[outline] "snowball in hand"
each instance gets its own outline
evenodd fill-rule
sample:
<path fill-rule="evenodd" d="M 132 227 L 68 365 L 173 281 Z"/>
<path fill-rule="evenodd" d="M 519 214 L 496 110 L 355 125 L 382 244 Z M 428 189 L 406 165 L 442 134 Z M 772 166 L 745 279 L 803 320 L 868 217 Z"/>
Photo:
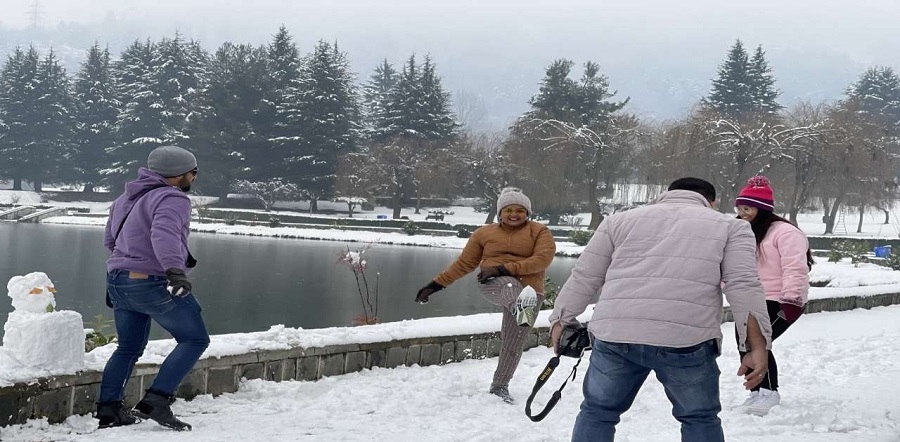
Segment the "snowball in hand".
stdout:
<path fill-rule="evenodd" d="M 15 276 L 9 280 L 7 287 L 8 289 L 8 295 L 12 300 L 12 304 L 15 309 L 19 311 L 25 311 L 35 313 L 45 313 L 54 310 L 56 305 L 54 293 L 56 292 L 54 285 L 46 274 L 42 272 L 35 272 L 22 276 Z"/>

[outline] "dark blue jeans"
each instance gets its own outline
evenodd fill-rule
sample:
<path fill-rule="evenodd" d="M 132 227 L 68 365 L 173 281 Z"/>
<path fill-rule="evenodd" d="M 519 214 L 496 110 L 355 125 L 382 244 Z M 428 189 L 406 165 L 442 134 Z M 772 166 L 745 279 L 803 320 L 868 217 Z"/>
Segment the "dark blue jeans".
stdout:
<path fill-rule="evenodd" d="M 118 346 L 109 360 L 104 370 L 98 402 L 105 402 L 123 400 L 125 385 L 130 377 L 136 362 L 142 354 L 148 341 L 152 319 L 170 333 L 178 344 L 163 362 L 151 387 L 165 394 L 173 394 L 183 379 L 190 371 L 209 344 L 210 339 L 201 316 L 201 307 L 192 294 L 184 296 L 171 296 L 166 289 L 166 278 L 159 276 L 150 276 L 146 279 L 129 279 L 129 271 L 115 270 L 108 274 L 107 288 L 113 305 Z"/>
<path fill-rule="evenodd" d="M 572 438 L 572 442 L 610 442 L 614 440 L 615 426 L 620 420 L 620 416 L 630 408 L 639 390 L 651 370 L 655 372 L 673 406 L 672 414 L 681 424 L 682 441 L 698 442 L 725 441 L 718 414 L 721 409 L 719 394 L 719 369 L 716 362 L 719 353 L 716 341 L 712 340 L 686 348 L 661 347 L 648 345 L 612 343 L 595 340 L 588 370 L 583 385 L 584 400 L 576 420 Z"/>

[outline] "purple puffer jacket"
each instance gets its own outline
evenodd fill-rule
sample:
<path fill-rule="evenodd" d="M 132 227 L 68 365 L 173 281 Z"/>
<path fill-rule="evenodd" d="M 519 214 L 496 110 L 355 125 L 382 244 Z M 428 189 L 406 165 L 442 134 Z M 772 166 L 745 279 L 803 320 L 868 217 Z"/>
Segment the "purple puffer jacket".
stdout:
<path fill-rule="evenodd" d="M 107 271 L 119 269 L 159 276 L 165 276 L 165 270 L 171 268 L 184 269 L 188 254 L 188 240 L 191 209 L 190 200 L 183 191 L 171 185 L 160 175 L 142 167 L 138 170 L 138 179 L 126 184 L 125 193 L 116 199 L 110 209 L 110 216 L 106 226 L 104 245 L 111 253 L 107 263 Z M 122 229 L 116 240 L 115 235 L 121 225 Z"/>

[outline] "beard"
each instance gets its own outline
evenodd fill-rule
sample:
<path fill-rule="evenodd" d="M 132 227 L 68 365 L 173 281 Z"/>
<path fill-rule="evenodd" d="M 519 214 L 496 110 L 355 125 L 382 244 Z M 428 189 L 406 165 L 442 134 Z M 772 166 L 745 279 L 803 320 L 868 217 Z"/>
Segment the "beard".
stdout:
<path fill-rule="evenodd" d="M 192 184 L 192 180 L 186 174 L 178 183 L 177 187 L 181 190 L 186 193 L 190 191 L 191 189 Z"/>

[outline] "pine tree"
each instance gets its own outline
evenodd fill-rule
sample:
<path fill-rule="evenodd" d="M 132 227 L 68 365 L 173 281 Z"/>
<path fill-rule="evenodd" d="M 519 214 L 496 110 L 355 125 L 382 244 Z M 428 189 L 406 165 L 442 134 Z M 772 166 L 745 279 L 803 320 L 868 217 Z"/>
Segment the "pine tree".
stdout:
<path fill-rule="evenodd" d="M 350 71 L 346 55 L 338 50 L 337 44 L 332 45 L 320 40 L 302 67 L 299 79 L 288 91 L 289 102 L 297 103 L 297 112 L 292 117 L 300 123 L 302 137 L 297 156 L 290 158 L 292 180 L 313 201 L 333 195 L 337 160 L 340 156 L 357 149 L 359 137 L 359 111 L 353 75 Z M 310 210 L 316 210 L 313 203 Z"/>
<path fill-rule="evenodd" d="M 55 174 L 60 151 L 55 158 L 46 156 L 50 153 L 49 145 L 55 134 L 51 133 L 49 139 L 41 132 L 44 128 L 54 131 L 55 127 L 46 127 L 48 115 L 53 111 L 53 103 L 56 97 L 56 84 L 46 84 L 46 90 L 44 82 L 58 79 L 50 67 L 59 67 L 54 56 L 42 61 L 34 47 L 29 47 L 28 52 L 17 48 L 7 61 L 2 72 L 2 90 L 0 90 L 0 106 L 7 131 L 0 141 L 0 158 L 7 160 L 0 167 L 5 176 L 11 176 L 14 181 L 14 189 L 21 190 L 22 179 L 38 180 L 32 184 L 40 190 L 41 181 Z M 46 97 L 41 96 L 45 93 L 51 94 Z"/>
<path fill-rule="evenodd" d="M 749 60 L 748 55 L 741 41 L 737 40 L 730 50 L 726 59 L 719 68 L 717 76 L 713 81 L 711 93 L 703 100 L 704 104 L 723 115 L 730 117 L 737 117 L 752 111 L 754 107 L 754 93 L 749 72 Z"/>
<path fill-rule="evenodd" d="M 900 124 L 900 77 L 889 67 L 876 66 L 868 69 L 860 75 L 859 79 L 851 85 L 847 92 L 848 97 L 857 101 L 860 111 L 875 119 L 884 127 L 895 132 Z"/>
<path fill-rule="evenodd" d="M 173 39 L 164 38 L 158 43 L 136 41 L 125 50 L 113 69 L 116 82 L 119 86 L 119 98 L 121 109 L 117 118 L 117 143 L 111 151 L 112 165 L 104 171 L 109 185 L 114 189 L 133 175 L 135 169 L 143 165 L 151 150 L 163 144 L 179 143 L 186 139 L 185 131 L 190 120 L 202 113 L 202 98 L 206 85 L 206 69 L 207 55 L 196 42 L 186 42 L 177 34 Z"/>
<path fill-rule="evenodd" d="M 199 99 L 207 83 L 206 67 L 208 56 L 196 42 L 185 42 L 177 32 L 173 39 L 163 38 L 158 44 L 152 62 L 153 91 L 158 95 L 163 132 L 159 135 L 165 143 L 176 143 L 184 138 L 183 132 L 188 121 L 189 116 L 196 111 Z"/>
<path fill-rule="evenodd" d="M 260 156 L 265 155 L 267 143 L 256 131 L 256 114 L 264 95 L 267 75 L 264 48 L 255 48 L 249 45 L 236 45 L 226 41 L 210 59 L 208 70 L 208 83 L 198 115 L 188 124 L 189 138 L 183 142 L 195 153 L 200 163 L 213 166 L 204 170 L 203 189 L 224 196 L 229 192 L 231 184 L 237 179 L 251 177 L 255 180 L 263 177 L 262 165 L 267 163 Z"/>
<path fill-rule="evenodd" d="M 301 62 L 298 49 L 286 27 L 282 25 L 274 37 L 268 48 L 268 53 L 270 76 L 272 79 L 272 89 L 278 91 L 282 91 L 286 89 L 294 82 L 299 79 Z"/>
<path fill-rule="evenodd" d="M 82 64 L 74 85 L 77 123 L 75 140 L 76 150 L 72 163 L 75 174 L 74 178 L 85 182 L 84 192 L 92 192 L 95 184 L 100 181 L 100 170 L 110 163 L 107 150 L 112 148 L 115 141 L 115 127 L 119 104 L 115 95 L 116 91 L 111 72 L 111 62 L 108 48 L 101 49 L 97 42 L 90 49 L 86 60 Z"/>
<path fill-rule="evenodd" d="M 374 70 L 368 81 L 363 87 L 364 131 L 371 138 L 380 138 L 388 125 L 388 115 L 391 97 L 397 82 L 398 74 L 392 65 L 385 58 Z"/>
<path fill-rule="evenodd" d="M 35 191 L 40 191 L 43 182 L 59 178 L 63 167 L 70 168 L 74 151 L 73 146 L 75 125 L 74 112 L 75 108 L 68 77 L 52 49 L 39 65 L 37 73 L 38 98 L 34 104 L 37 118 L 33 125 L 39 136 L 34 141 L 34 145 L 30 152 L 35 156 L 31 166 L 26 175 L 33 180 Z"/>
<path fill-rule="evenodd" d="M 114 77 L 119 89 L 118 99 L 121 105 L 116 125 L 116 146 L 110 151 L 112 163 L 104 172 L 106 182 L 114 191 L 118 191 L 123 183 L 132 177 L 137 168 L 144 165 L 149 154 L 153 149 L 163 144 L 166 118 L 163 114 L 165 107 L 156 89 L 157 79 L 154 74 L 153 63 L 157 56 L 157 46 L 148 39 L 146 42 L 134 41 L 122 54 L 120 59 L 114 63 Z"/>
<path fill-rule="evenodd" d="M 423 137 L 419 132 L 423 118 L 422 97 L 419 69 L 416 63 L 415 54 L 412 54 L 402 68 L 396 84 L 391 95 L 387 111 L 387 124 L 381 135 L 385 139 L 400 135 L 415 137 Z"/>
<path fill-rule="evenodd" d="M 599 64 L 589 61 L 585 63 L 582 77 L 577 81 L 569 78 L 574 62 L 560 58 L 547 67 L 539 92 L 530 99 L 531 109 L 526 115 L 526 119 L 553 120 L 567 123 L 576 127 L 584 127 L 596 131 L 603 130 L 608 123 L 612 114 L 623 108 L 629 99 L 619 102 L 610 100 L 616 95 L 616 91 L 610 91 L 608 78 L 600 72 Z"/>
<path fill-rule="evenodd" d="M 279 177 L 288 179 L 289 167 L 289 160 L 300 156 L 300 146 L 302 142 L 301 119 L 297 94 L 291 92 L 292 88 L 296 88 L 300 76 L 301 62 L 298 49 L 285 27 L 281 26 L 268 47 L 267 54 L 267 62 L 270 79 L 262 105 L 259 111 L 262 121 L 267 122 L 260 129 L 268 139 L 272 153 L 267 156 L 268 163 L 257 163 L 267 168 L 269 177 Z"/>
<path fill-rule="evenodd" d="M 22 179 L 30 179 L 35 190 L 40 192 L 43 182 L 60 177 L 60 170 L 64 165 L 70 167 L 72 135 L 74 121 L 72 113 L 73 106 L 69 81 L 53 50 L 42 60 L 34 48 L 30 47 L 27 53 L 17 48 L 7 61 L 0 76 L 0 117 L 4 122 L 5 131 L 0 140 L 0 159 L 4 159 L 0 172 L 14 179 L 14 189 L 21 189 Z"/>
<path fill-rule="evenodd" d="M 387 107 L 387 125 L 380 135 L 382 139 L 398 136 L 410 137 L 425 140 L 446 140 L 454 138 L 459 126 L 450 108 L 450 96 L 444 91 L 431 59 L 427 55 L 421 66 L 417 65 L 414 53 L 404 65 L 398 77 Z"/>
<path fill-rule="evenodd" d="M 702 102 L 704 106 L 715 111 L 728 118 L 741 119 L 753 114 L 773 114 L 782 108 L 776 101 L 779 93 L 774 86 L 775 81 L 761 46 L 757 48 L 751 60 L 741 41 L 737 40 L 730 50 L 726 59 L 718 69 L 717 77 L 713 81 L 712 88 L 708 97 L 704 98 Z"/>
<path fill-rule="evenodd" d="M 4 131 L 0 139 L 0 175 L 13 178 L 13 190 L 22 190 L 22 181 L 29 164 L 27 153 L 35 137 L 31 123 L 34 119 L 32 115 L 34 107 L 38 58 L 37 53 L 32 46 L 27 52 L 17 47 L 7 59 L 0 74 L 0 116 L 4 123 Z"/>
<path fill-rule="evenodd" d="M 370 151 L 378 177 L 383 180 L 381 187 L 393 196 L 391 204 L 394 212 L 394 218 L 398 218 L 401 206 L 406 198 L 418 194 L 420 189 L 418 182 L 424 169 L 433 169 L 443 166 L 438 161 L 440 149 L 447 149 L 448 143 L 456 137 L 458 125 L 449 107 L 449 95 L 444 92 L 429 56 L 420 67 L 416 62 L 416 56 L 412 54 L 401 69 L 383 107 L 386 113 L 383 123 L 376 127 L 372 138 L 373 144 Z M 417 211 L 421 199 L 417 198 Z"/>
<path fill-rule="evenodd" d="M 435 66 L 428 55 L 426 56 L 422 67 L 421 84 L 423 110 L 426 117 L 422 123 L 421 132 L 425 134 L 425 138 L 436 140 L 448 140 L 455 136 L 459 126 L 451 109 L 450 94 L 444 91 L 440 78 L 435 74 Z"/>
<path fill-rule="evenodd" d="M 571 60 L 560 59 L 555 61 L 547 68 L 538 93 L 528 101 L 532 108 L 531 114 L 540 118 L 564 121 L 569 121 L 579 114 L 576 86 L 576 82 L 568 77 L 574 64 Z"/>
<path fill-rule="evenodd" d="M 748 73 L 751 81 L 754 111 L 770 114 L 775 114 L 784 107 L 776 102 L 780 92 L 776 90 L 774 77 L 765 57 L 765 53 L 760 44 L 757 48 L 749 62 Z"/>
<path fill-rule="evenodd" d="M 186 68 L 189 75 L 193 82 L 193 86 L 187 87 L 185 96 L 188 101 L 186 118 L 183 124 L 185 128 L 195 123 L 205 115 L 215 110 L 208 108 L 207 98 L 210 79 L 210 74 L 209 70 L 211 57 L 208 51 L 196 40 L 190 40 L 187 44 L 187 61 Z M 181 138 L 175 138 L 175 141 L 183 144 L 185 139 Z"/>

